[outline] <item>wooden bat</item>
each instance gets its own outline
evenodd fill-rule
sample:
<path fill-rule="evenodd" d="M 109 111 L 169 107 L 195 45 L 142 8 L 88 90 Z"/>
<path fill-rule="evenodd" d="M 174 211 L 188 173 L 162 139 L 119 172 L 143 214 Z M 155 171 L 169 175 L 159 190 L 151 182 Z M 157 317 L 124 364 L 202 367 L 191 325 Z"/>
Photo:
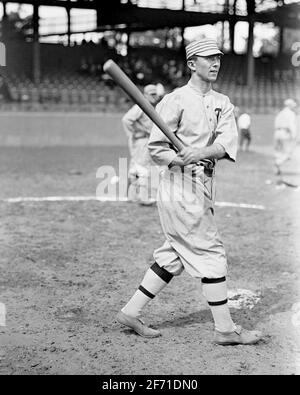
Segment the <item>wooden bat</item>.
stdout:
<path fill-rule="evenodd" d="M 121 69 L 114 61 L 110 59 L 103 65 L 103 69 L 125 92 L 145 113 L 153 122 L 166 136 L 176 148 L 180 151 L 184 148 L 183 144 L 169 128 L 154 108 L 137 87 Z"/>

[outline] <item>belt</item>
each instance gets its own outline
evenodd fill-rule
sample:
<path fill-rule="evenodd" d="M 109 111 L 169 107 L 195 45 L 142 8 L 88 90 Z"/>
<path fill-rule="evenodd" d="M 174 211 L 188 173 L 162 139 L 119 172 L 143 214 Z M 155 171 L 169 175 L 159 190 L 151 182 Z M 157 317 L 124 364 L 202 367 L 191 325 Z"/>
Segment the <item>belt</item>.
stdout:
<path fill-rule="evenodd" d="M 195 165 L 204 167 L 204 174 L 210 177 L 212 177 L 214 173 L 214 169 L 215 165 L 213 163 L 209 162 L 200 162 Z"/>
<path fill-rule="evenodd" d="M 204 174 L 210 177 L 212 177 L 214 173 L 215 164 L 212 162 L 207 162 L 199 161 L 194 165 L 204 167 Z M 181 173 L 184 173 L 185 166 L 170 166 L 169 164 L 168 168 L 170 169 L 173 167 L 179 167 L 181 171 Z M 193 174 L 193 171 L 192 172 Z"/>
<path fill-rule="evenodd" d="M 215 163 L 209 160 L 207 161 L 200 161 L 195 165 L 199 166 L 203 166 L 206 170 L 207 169 L 213 170 L 215 167 Z"/>

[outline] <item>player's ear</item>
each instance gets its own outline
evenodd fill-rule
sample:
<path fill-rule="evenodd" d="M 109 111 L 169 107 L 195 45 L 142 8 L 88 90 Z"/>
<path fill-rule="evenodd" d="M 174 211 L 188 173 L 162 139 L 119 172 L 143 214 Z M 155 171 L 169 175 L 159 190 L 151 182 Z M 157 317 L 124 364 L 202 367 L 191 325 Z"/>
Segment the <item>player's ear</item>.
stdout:
<path fill-rule="evenodd" d="M 187 64 L 189 68 L 191 71 L 195 71 L 196 70 L 195 63 L 193 59 L 191 59 L 187 61 Z"/>

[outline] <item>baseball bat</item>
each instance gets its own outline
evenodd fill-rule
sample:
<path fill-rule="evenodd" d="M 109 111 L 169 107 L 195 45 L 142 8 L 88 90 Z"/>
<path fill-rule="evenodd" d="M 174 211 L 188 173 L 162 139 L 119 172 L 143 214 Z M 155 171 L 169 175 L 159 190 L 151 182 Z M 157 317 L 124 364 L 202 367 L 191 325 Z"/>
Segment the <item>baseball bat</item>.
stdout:
<path fill-rule="evenodd" d="M 145 113 L 153 122 L 165 135 L 180 152 L 184 147 L 183 143 L 178 139 L 174 133 L 172 133 L 168 126 L 156 111 L 149 101 L 148 101 L 137 87 L 121 69 L 113 60 L 109 59 L 103 66 L 103 69 L 125 92 Z"/>

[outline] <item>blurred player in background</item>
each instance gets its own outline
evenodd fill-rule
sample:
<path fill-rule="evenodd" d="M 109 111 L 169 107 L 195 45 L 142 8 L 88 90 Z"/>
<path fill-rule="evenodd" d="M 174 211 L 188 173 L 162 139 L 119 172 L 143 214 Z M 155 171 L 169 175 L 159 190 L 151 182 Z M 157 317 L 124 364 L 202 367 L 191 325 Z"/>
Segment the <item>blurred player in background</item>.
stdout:
<path fill-rule="evenodd" d="M 157 89 L 158 101 L 159 101 L 163 98 L 165 94 L 165 90 L 164 86 L 160 83 L 156 84 Z"/>
<path fill-rule="evenodd" d="M 11 102 L 12 101 L 12 97 L 7 83 L 2 75 L 0 73 L 0 105 L 3 103 Z"/>
<path fill-rule="evenodd" d="M 149 154 L 147 146 L 153 123 L 138 105 L 134 105 L 122 118 L 122 122 L 124 130 L 128 138 L 128 146 L 131 157 L 128 176 L 129 180 L 128 197 L 130 201 L 137 201 L 142 205 L 151 205 L 155 203 L 156 190 L 155 185 L 151 185 L 150 174 L 150 168 L 156 166 Z M 163 86 L 151 84 L 144 87 L 144 95 L 154 107 L 161 98 L 163 94 Z"/>
<path fill-rule="evenodd" d="M 295 110 L 297 106 L 296 102 L 291 98 L 285 100 L 284 104 L 284 108 L 279 112 L 275 118 L 274 126 L 275 130 L 274 135 L 275 162 L 276 174 L 277 176 L 281 176 L 282 172 L 282 168 L 283 164 L 291 158 L 291 155 L 296 145 L 297 139 L 297 123 Z"/>
<path fill-rule="evenodd" d="M 234 115 L 236 123 L 237 125 L 238 119 L 239 118 L 241 111 L 240 113 L 240 108 L 237 106 L 235 106 L 234 109 Z"/>
<path fill-rule="evenodd" d="M 239 144 L 240 150 L 242 150 L 249 151 L 249 147 L 251 142 L 251 133 L 250 129 L 251 125 L 251 117 L 249 113 L 250 112 L 246 110 L 239 115 L 237 122 L 240 138 Z"/>

